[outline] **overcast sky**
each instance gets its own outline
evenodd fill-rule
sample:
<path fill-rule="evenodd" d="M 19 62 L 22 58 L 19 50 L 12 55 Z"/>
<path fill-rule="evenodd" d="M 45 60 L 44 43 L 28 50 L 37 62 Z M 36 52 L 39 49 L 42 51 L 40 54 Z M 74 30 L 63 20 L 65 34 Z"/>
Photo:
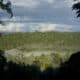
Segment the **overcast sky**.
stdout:
<path fill-rule="evenodd" d="M 72 11 L 72 7 L 71 9 L 73 2 L 73 0 L 11 0 L 12 4 L 12 8 L 13 12 L 14 15 L 12 19 L 7 18 L 10 16 L 5 12 L 4 14 L 4 11 L 0 10 L 0 16 L 4 21 L 8 21 L 9 22 L 5 25 L 4 26 L 0 25 L 0 31 L 15 32 L 20 32 L 20 31 L 22 32 L 31 31 L 29 32 L 34 31 L 63 31 L 61 32 L 66 31 L 80 31 L 80 19 L 76 18 L 76 15 L 74 11 Z"/>

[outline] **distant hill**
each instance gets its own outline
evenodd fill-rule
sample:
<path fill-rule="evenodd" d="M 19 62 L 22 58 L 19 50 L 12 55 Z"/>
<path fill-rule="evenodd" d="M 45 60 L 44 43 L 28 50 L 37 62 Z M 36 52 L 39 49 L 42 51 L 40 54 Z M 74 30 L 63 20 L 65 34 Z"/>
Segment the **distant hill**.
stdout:
<path fill-rule="evenodd" d="M 48 50 L 52 51 L 65 52 L 70 52 L 79 51 L 80 49 L 80 32 L 42 32 L 44 33 L 38 32 L 33 32 L 31 33 L 28 32 L 24 33 L 19 33 L 3 34 L 0 38 L 0 49 L 3 50 L 8 50 L 12 49 L 17 48 L 24 51 L 37 51 L 35 50 L 39 51 L 37 50 L 42 51 L 46 51 L 44 50 L 48 51 L 46 50 L 50 51 Z"/>

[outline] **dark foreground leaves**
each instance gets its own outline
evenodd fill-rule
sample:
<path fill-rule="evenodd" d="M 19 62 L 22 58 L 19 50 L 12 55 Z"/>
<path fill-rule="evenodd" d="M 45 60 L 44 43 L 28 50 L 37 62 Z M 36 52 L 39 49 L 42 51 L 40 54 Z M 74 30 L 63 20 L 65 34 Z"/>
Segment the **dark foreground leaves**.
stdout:
<path fill-rule="evenodd" d="M 57 69 L 55 69 L 51 67 L 47 68 L 45 71 L 41 71 L 39 66 L 35 65 L 29 65 L 25 66 L 24 64 L 16 64 L 12 62 L 7 62 L 5 57 L 4 56 L 4 51 L 0 50 L 0 80 L 66 80 L 75 79 L 80 80 L 80 52 L 78 52 L 72 55 L 70 59 L 61 65 L 61 67 Z"/>

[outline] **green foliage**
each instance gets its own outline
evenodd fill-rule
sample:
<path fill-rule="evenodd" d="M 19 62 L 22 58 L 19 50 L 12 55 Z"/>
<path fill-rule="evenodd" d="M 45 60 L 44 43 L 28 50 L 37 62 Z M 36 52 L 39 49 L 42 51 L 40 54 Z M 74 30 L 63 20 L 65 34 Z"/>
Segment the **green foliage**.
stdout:
<path fill-rule="evenodd" d="M 53 66 L 52 59 L 53 58 L 49 55 L 42 55 L 34 58 L 36 59 L 33 61 L 33 64 L 39 65 L 41 68 L 41 70 L 43 70 L 47 68 L 48 67 L 49 67 Z"/>
<path fill-rule="evenodd" d="M 65 55 L 63 55 L 60 53 L 54 53 L 46 55 L 43 54 L 39 56 L 35 56 L 31 55 L 32 56 L 27 57 L 20 53 L 21 54 L 17 54 L 14 56 L 7 54 L 5 54 L 5 58 L 6 57 L 8 62 L 11 61 L 12 61 L 18 64 L 31 65 L 33 64 L 36 65 L 40 67 L 42 71 L 49 67 L 55 67 L 53 68 L 58 67 L 62 64 L 60 63 L 62 63 L 66 61 L 69 57 L 65 58 L 66 57 L 66 53 Z"/>
<path fill-rule="evenodd" d="M 21 51 L 23 52 L 18 54 L 17 54 L 14 56 L 9 54 L 5 54 L 7 58 L 8 61 L 12 60 L 12 61 L 17 63 L 18 64 L 23 64 L 27 65 L 27 64 L 31 65 L 32 64 L 38 65 L 42 68 L 40 69 L 43 70 L 48 67 L 53 66 L 53 67 L 57 67 L 62 63 L 69 58 L 71 54 L 69 53 L 72 53 L 76 51 L 80 50 L 80 33 L 78 32 L 72 33 L 68 33 L 64 32 L 66 33 L 54 32 L 43 32 L 45 33 L 38 32 L 35 32 L 31 33 L 18 33 L 6 34 L 2 34 L 2 37 L 0 39 L 0 49 L 2 50 L 6 50 L 4 51 L 16 48 Z M 43 55 L 37 56 L 32 55 L 28 57 L 24 56 L 25 54 L 25 52 L 29 54 L 29 52 L 34 52 L 32 51 L 36 52 L 36 50 L 39 55 L 42 52 L 40 51 L 45 52 L 43 51 L 47 52 L 47 55 Z M 48 51 L 52 51 L 50 52 L 48 54 Z M 14 54 L 13 52 L 12 54 Z M 36 54 L 35 52 L 34 54 Z"/>
<path fill-rule="evenodd" d="M 72 52 L 70 53 L 80 50 L 80 44 L 79 46 L 80 42 L 80 33 L 76 32 L 72 33 L 68 33 L 64 32 L 66 33 L 54 32 L 45 32 L 43 33 L 39 32 L 35 32 L 33 33 L 15 33 L 4 35 L 0 38 L 0 49 L 5 50 L 14 49 L 12 48 L 17 48 L 23 51 L 37 51 L 35 50 L 40 51 L 49 51 L 47 50 L 61 52 L 65 53 L 64 52 L 68 53 Z"/>
<path fill-rule="evenodd" d="M 53 58 L 53 63 L 57 66 L 58 66 L 63 62 L 61 54 L 57 53 L 55 53 L 51 55 Z"/>

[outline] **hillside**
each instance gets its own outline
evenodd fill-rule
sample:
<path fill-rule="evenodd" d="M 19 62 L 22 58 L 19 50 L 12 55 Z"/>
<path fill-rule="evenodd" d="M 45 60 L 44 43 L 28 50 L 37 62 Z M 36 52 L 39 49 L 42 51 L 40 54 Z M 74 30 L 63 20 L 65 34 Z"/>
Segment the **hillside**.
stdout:
<path fill-rule="evenodd" d="M 31 33 L 18 33 L 6 34 L 2 34 L 2 36 L 0 38 L 0 49 L 6 52 L 5 56 L 7 59 L 7 61 L 12 61 L 17 63 L 20 64 L 24 63 L 25 64 L 36 64 L 40 66 L 42 70 L 46 68 L 47 67 L 51 66 L 56 67 L 58 66 L 63 62 L 69 58 L 71 54 L 75 52 L 80 50 L 80 33 L 76 32 L 72 33 L 63 32 L 65 33 L 57 32 L 43 32 L 45 33 L 38 32 L 35 32 Z"/>
<path fill-rule="evenodd" d="M 80 33 L 76 32 L 72 33 L 63 32 L 65 33 L 55 32 L 43 32 L 45 33 L 38 32 L 34 32 L 32 33 L 17 33 L 7 34 L 3 34 L 1 38 L 0 36 L 0 49 L 5 50 L 9 50 L 15 48 L 17 48 L 24 51 L 37 51 L 35 50 L 39 51 L 37 50 L 41 51 L 44 50 L 42 51 L 48 50 L 53 51 L 51 50 L 62 52 L 69 52 L 76 51 L 80 50 Z"/>

